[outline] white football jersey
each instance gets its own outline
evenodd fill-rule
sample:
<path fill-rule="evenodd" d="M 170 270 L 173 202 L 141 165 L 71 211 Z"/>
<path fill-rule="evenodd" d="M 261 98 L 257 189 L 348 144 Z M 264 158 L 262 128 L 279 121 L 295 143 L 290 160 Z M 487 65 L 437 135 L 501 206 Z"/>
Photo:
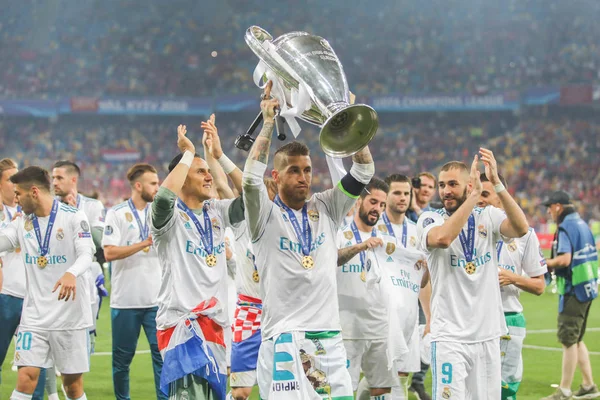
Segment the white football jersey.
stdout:
<path fill-rule="evenodd" d="M 245 221 L 233 230 L 235 238 L 234 246 L 236 261 L 236 270 L 235 281 L 237 294 L 240 294 L 258 299 L 261 299 L 260 290 L 260 277 L 255 262 L 255 256 L 252 250 L 252 244 L 251 244 L 246 222 Z M 254 279 L 258 276 L 258 282 Z"/>
<path fill-rule="evenodd" d="M 416 224 L 407 217 L 405 217 L 402 224 L 395 224 L 390 222 L 390 226 L 392 229 L 391 233 L 389 228 L 385 222 L 383 216 L 381 217 L 377 223 L 377 228 L 381 233 L 395 237 L 397 239 L 397 243 L 402 244 L 406 248 L 417 249 L 417 231 Z M 404 231 L 406 228 L 406 235 L 404 235 Z"/>
<path fill-rule="evenodd" d="M 77 288 L 75 300 L 58 300 L 59 289 L 53 293 L 54 286 L 73 264 L 80 254 L 93 254 L 95 248 L 91 238 L 90 226 L 84 213 L 70 206 L 60 203 L 50 238 L 49 251 L 46 257 L 49 263 L 44 267 L 40 268 L 37 263 L 40 253 L 40 245 L 37 240 L 31 215 L 20 217 L 2 231 L 10 240 L 14 248 L 20 247 L 26 273 L 26 292 L 20 325 L 26 329 L 49 330 L 73 330 L 92 327 L 92 312 L 89 300 L 91 296 L 88 283 L 81 274 L 77 279 Z M 49 217 L 38 218 L 42 240 L 46 234 Z"/>
<path fill-rule="evenodd" d="M 92 228 L 99 228 L 104 229 L 104 220 L 105 210 L 103 205 L 101 201 L 94 199 L 78 194 L 77 197 L 77 209 L 83 210 Z"/>
<path fill-rule="evenodd" d="M 432 318 L 431 327 L 432 341 L 449 341 L 467 343 L 479 342 L 495 339 L 506 333 L 506 329 L 498 280 L 498 264 L 496 252 L 496 243 L 500 238 L 500 226 L 506 217 L 505 213 L 497 208 L 489 206 L 485 208 L 474 208 L 471 214 L 474 218 L 475 233 L 473 262 L 477 268 L 466 270 L 467 263 L 459 236 L 455 239 L 447 249 L 427 247 L 427 234 L 432 228 L 442 225 L 449 216 L 445 209 L 423 212 L 417 223 L 419 249 L 426 253 L 432 286 L 431 308 Z M 465 237 L 468 233 L 468 222 L 463 229 Z"/>
<path fill-rule="evenodd" d="M 413 334 L 419 322 L 419 308 L 418 303 L 421 286 L 426 269 L 426 257 L 424 253 L 410 248 L 404 248 L 395 237 L 384 235 L 384 247 L 378 247 L 369 252 L 370 268 L 367 279 L 370 287 L 371 280 L 377 282 L 386 308 L 386 317 L 389 323 L 389 332 L 388 341 L 393 360 L 399 360 L 402 356 L 403 350 L 411 348 L 411 342 L 414 336 Z"/>
<path fill-rule="evenodd" d="M 207 254 L 202 243 L 200 234 L 194 223 L 186 213 L 178 207 L 178 199 L 174 206 L 174 213 L 164 227 L 157 228 L 151 225 L 154 245 L 157 251 L 162 270 L 162 279 L 158 297 L 159 309 L 157 315 L 157 329 L 165 329 L 176 325 L 180 318 L 186 315 L 203 301 L 215 297 L 227 308 L 226 290 L 223 289 L 223 280 L 227 271 L 225 248 L 225 229 L 231 226 L 228 213 L 228 209 L 233 200 L 210 200 L 203 204 L 211 222 L 213 238 L 213 253 L 217 258 L 217 264 L 213 267 L 208 266 L 205 258 Z M 196 217 L 204 229 L 203 210 L 195 210 Z"/>
<path fill-rule="evenodd" d="M 342 266 L 337 267 L 337 282 L 340 320 L 344 339 L 386 339 L 388 326 L 386 306 L 378 287 L 367 288 L 366 280 L 367 266 L 367 251 L 363 252 L 365 265 L 361 265 L 361 258 L 359 253 Z M 350 225 L 338 233 L 338 248 L 341 249 L 356 245 L 357 243 Z M 366 241 L 373 235 L 369 232 L 358 231 L 362 242 Z M 374 229 L 376 236 L 382 238 L 381 233 Z"/>
<path fill-rule="evenodd" d="M 545 259 L 541 251 L 539 241 L 534 230 L 530 228 L 527 234 L 521 238 L 499 241 L 497 244 L 497 253 L 499 256 L 499 267 L 510 271 L 518 275 L 526 275 L 532 277 L 543 275 L 547 272 L 547 267 Z M 522 312 L 523 308 L 519 300 L 521 290 L 517 287 L 513 285 L 501 287 L 502 306 L 503 305 L 504 312 Z"/>
<path fill-rule="evenodd" d="M 302 265 L 303 256 L 302 247 L 286 211 L 271 201 L 262 180 L 262 173 L 267 166 L 256 161 L 255 166 L 257 172 L 244 172 L 244 180 L 252 179 L 251 186 L 245 184 L 244 200 L 245 206 L 245 216 L 253 242 L 253 248 L 260 278 L 260 286 L 263 299 L 262 333 L 264 341 L 280 333 L 296 331 L 341 331 L 339 315 L 336 278 L 337 260 L 337 232 L 344 218 L 355 202 L 354 198 L 348 196 L 338 187 L 314 194 L 307 202 L 308 221 L 311 231 L 310 252 L 313 262 L 309 269 Z M 293 211 L 300 225 L 302 226 L 302 211 Z"/>
<path fill-rule="evenodd" d="M 155 248 L 149 247 L 147 252 L 142 250 L 124 259 L 111 261 L 111 290 L 110 307 L 119 309 L 136 308 L 148 308 L 157 306 L 157 301 L 161 278 L 161 268 Z M 106 214 L 104 233 L 102 242 L 103 246 L 129 246 L 143 241 L 140 228 L 128 202 L 123 202 L 108 210 Z M 137 210 L 141 225 L 150 224 L 150 204 L 143 210 Z"/>
<path fill-rule="evenodd" d="M 21 249 L 17 248 L 1 255 L 2 261 L 3 282 L 1 292 L 0 293 L 23 299 L 26 293 L 25 286 L 25 267 L 20 253 Z M 11 207 L 4 205 L 2 210 L 0 210 L 0 231 L 4 229 L 10 224 L 12 219 L 18 212 L 16 207 Z"/>

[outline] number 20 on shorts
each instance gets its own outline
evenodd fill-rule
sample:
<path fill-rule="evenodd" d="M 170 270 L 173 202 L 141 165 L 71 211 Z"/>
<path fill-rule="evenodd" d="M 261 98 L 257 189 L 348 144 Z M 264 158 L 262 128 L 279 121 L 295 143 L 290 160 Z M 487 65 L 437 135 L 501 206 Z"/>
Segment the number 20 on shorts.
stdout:
<path fill-rule="evenodd" d="M 31 349 L 32 338 L 32 334 L 29 332 L 19 332 L 17 336 L 16 350 L 19 351 L 27 351 Z"/>

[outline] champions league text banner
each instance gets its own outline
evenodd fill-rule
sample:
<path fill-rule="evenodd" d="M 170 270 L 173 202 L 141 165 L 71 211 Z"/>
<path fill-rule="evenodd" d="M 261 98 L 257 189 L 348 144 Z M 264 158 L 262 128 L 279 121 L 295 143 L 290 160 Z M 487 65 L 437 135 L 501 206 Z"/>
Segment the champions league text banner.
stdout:
<path fill-rule="evenodd" d="M 0 99 L 0 116 L 26 116 L 46 118 L 72 114 L 120 115 L 187 116 L 205 116 L 213 112 L 227 112 L 256 111 L 259 99 L 255 93 L 248 94 L 211 96 L 194 98 L 180 97 L 77 97 L 45 100 L 35 99 Z M 523 106 L 537 106 L 554 104 L 561 105 L 589 105 L 600 102 L 600 88 L 589 85 L 571 85 L 560 87 L 531 88 L 522 92 L 514 91 L 507 91 L 496 93 L 468 94 L 387 95 L 375 96 L 360 96 L 361 101 L 371 105 L 377 112 L 426 112 L 449 111 L 505 111 L 516 110 Z"/>

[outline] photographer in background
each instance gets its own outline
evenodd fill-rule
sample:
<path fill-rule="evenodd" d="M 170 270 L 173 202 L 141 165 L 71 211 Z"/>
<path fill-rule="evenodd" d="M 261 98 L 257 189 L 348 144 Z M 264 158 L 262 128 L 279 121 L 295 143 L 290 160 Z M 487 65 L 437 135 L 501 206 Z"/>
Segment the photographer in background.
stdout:
<path fill-rule="evenodd" d="M 429 172 L 421 172 L 418 176 L 412 179 L 413 194 L 409 211 L 407 213 L 408 218 L 414 222 L 417 221 L 421 213 L 437 209 L 442 208 L 442 204 L 431 204 L 431 201 L 435 193 L 437 186 L 437 181 L 434 175 Z"/>

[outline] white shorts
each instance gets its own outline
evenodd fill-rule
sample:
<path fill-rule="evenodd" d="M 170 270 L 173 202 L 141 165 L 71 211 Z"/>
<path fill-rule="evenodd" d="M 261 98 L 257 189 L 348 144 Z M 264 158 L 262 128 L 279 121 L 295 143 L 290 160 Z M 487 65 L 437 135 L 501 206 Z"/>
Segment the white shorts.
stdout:
<path fill-rule="evenodd" d="M 456 399 L 475 400 L 486 399 L 495 400 L 501 398 L 501 363 L 499 338 L 483 342 L 463 344 L 452 342 L 432 342 L 432 360 L 431 367 L 432 371 L 433 399 Z"/>
<path fill-rule="evenodd" d="M 352 381 L 353 390 L 356 391 L 359 383 L 361 368 L 369 384 L 370 388 L 391 388 L 396 382 L 395 371 L 388 369 L 388 358 L 387 353 L 388 345 L 386 339 L 374 340 L 345 339 L 343 342 L 346 349 L 348 360 L 348 368 Z"/>
<path fill-rule="evenodd" d="M 419 372 L 421 369 L 421 351 L 420 340 L 421 336 L 420 329 L 419 325 L 416 325 L 412 335 L 407 341 L 407 345 L 409 352 L 403 355 L 401 359 L 396 361 L 394 365 L 395 369 L 398 373 L 403 372 L 401 373 Z"/>
<path fill-rule="evenodd" d="M 41 331 L 19 328 L 16 345 L 14 359 L 15 366 L 29 366 L 43 368 L 49 368 L 53 366 L 63 374 L 77 374 L 84 373 L 89 371 L 89 336 L 88 329 L 84 329 L 67 331 Z"/>
<path fill-rule="evenodd" d="M 263 341 L 260 347 L 257 365 L 257 378 L 261 399 L 277 400 L 288 395 L 284 391 L 293 390 L 301 396 L 317 393 L 321 398 L 332 400 L 353 398 L 351 379 L 346 366 L 347 359 L 341 332 L 329 337 L 316 339 L 310 337 L 310 333 L 298 332 L 279 334 L 276 341 L 274 338 Z M 275 358 L 282 360 L 275 363 Z"/>
<path fill-rule="evenodd" d="M 257 373 L 255 369 L 251 371 L 237 372 L 231 372 L 230 377 L 230 388 L 243 388 L 252 387 L 257 384 Z"/>

